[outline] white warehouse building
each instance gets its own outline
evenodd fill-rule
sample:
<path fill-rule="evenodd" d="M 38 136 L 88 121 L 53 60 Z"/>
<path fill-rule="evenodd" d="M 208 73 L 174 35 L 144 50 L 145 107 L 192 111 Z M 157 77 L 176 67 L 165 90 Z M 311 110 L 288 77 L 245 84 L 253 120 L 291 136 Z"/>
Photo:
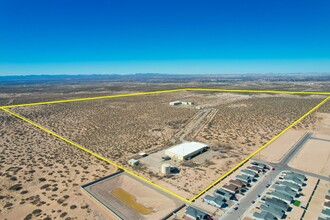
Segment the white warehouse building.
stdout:
<path fill-rule="evenodd" d="M 178 160 L 188 160 L 195 156 L 204 152 L 208 149 L 208 146 L 205 144 L 197 142 L 184 142 L 186 143 L 179 144 L 172 147 L 166 150 L 165 151 L 165 155 L 169 156 L 171 159 Z"/>

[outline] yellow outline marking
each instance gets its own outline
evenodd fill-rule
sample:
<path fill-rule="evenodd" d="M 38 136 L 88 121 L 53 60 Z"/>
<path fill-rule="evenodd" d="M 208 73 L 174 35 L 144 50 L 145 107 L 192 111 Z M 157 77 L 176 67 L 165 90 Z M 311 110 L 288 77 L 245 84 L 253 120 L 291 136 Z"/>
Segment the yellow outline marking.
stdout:
<path fill-rule="evenodd" d="M 288 130 L 317 109 L 328 100 L 330 99 L 330 96 L 327 97 L 298 119 L 292 123 L 269 141 L 265 144 L 252 153 L 247 157 L 226 173 L 203 190 L 190 200 L 186 199 L 179 195 L 161 186 L 154 183 L 149 180 L 144 178 L 109 160 L 91 151 L 74 142 L 69 140 L 42 126 L 22 116 L 7 109 L 8 108 L 22 107 L 39 105 L 43 105 L 63 103 L 94 100 L 114 98 L 134 96 L 153 94 L 167 93 L 171 92 L 188 91 L 206 91 L 217 92 L 240 93 L 264 93 L 283 94 L 306 95 L 330 95 L 330 92 L 305 92 L 289 91 L 267 90 L 229 90 L 223 89 L 201 88 L 185 88 L 181 89 L 165 90 L 149 92 L 144 92 L 125 94 L 121 94 L 108 96 L 104 96 L 85 98 L 80 98 L 74 99 L 53 101 L 43 102 L 39 102 L 27 104 L 21 104 L 5 106 L 1 106 L 0 109 L 42 130 L 47 133 L 52 135 L 94 156 L 99 159 L 104 161 L 118 168 L 123 170 L 133 176 L 162 190 L 179 199 L 188 203 L 191 203 L 223 179 L 229 175 L 238 168 L 267 146 L 274 141 Z"/>
<path fill-rule="evenodd" d="M 306 117 L 313 112 L 327 101 L 330 99 L 330 96 L 329 96 L 315 106 L 310 110 L 298 119 L 292 123 L 278 134 L 270 140 L 265 144 L 252 153 L 246 158 L 239 163 L 234 167 L 218 179 L 211 184 L 198 194 L 189 201 L 192 202 L 215 185 L 221 181 L 223 179 L 229 175 L 246 162 L 259 152 L 270 144 L 282 135 L 288 130 L 298 123 Z"/>
<path fill-rule="evenodd" d="M 303 95 L 330 95 L 330 92 L 326 91 L 327 92 L 314 91 L 316 92 L 310 91 L 292 91 L 274 90 L 241 90 L 223 89 L 205 88 L 187 88 L 184 90 L 189 91 L 206 91 L 217 92 L 236 93 L 263 93 L 280 94 L 284 94 Z"/>
<path fill-rule="evenodd" d="M 103 99 L 107 99 L 125 97 L 136 96 L 145 95 L 158 94 L 163 93 L 167 93 L 185 91 L 182 89 L 174 89 L 172 90 L 164 90 L 148 92 L 129 93 L 125 94 L 121 94 L 105 96 L 92 97 L 86 98 L 81 98 L 64 100 L 50 101 L 44 102 L 40 102 L 24 104 L 18 104 L 6 106 L 1 106 L 0 108 L 8 108 L 23 107 L 41 105 L 45 105 L 54 104 L 65 103 L 83 101 L 87 101 Z"/>
<path fill-rule="evenodd" d="M 84 98 L 80 98 L 64 100 L 60 100 L 43 102 L 39 102 L 24 104 L 17 104 L 5 106 L 0 106 L 0 108 L 8 108 L 23 107 L 40 105 L 44 105 L 64 103 L 83 101 L 89 101 L 93 100 L 106 99 L 124 97 L 134 96 L 147 95 L 165 93 L 185 91 L 208 91 L 215 92 L 238 93 L 263 93 L 282 94 L 305 95 L 330 95 L 330 92 L 321 92 L 317 91 L 313 92 L 306 91 L 306 92 L 296 91 L 292 91 L 270 90 L 239 90 L 225 89 L 203 88 L 180 88 L 182 89 L 163 90 L 147 92 L 130 93 L 124 94 L 120 94 L 107 96 L 103 96 Z"/>
<path fill-rule="evenodd" d="M 118 168 L 123 170 L 131 175 L 140 179 L 172 195 L 184 201 L 189 203 L 190 201 L 170 191 L 165 188 L 154 183 L 137 174 L 136 174 L 117 164 L 87 149 L 76 143 L 65 138 L 46 128 L 45 128 L 38 124 L 22 116 L 2 107 L 0 107 L 0 109 L 34 126 L 42 130 L 47 133 L 56 137 L 66 142 L 67 143 L 72 145 L 94 156 L 99 159 L 104 161 Z"/>

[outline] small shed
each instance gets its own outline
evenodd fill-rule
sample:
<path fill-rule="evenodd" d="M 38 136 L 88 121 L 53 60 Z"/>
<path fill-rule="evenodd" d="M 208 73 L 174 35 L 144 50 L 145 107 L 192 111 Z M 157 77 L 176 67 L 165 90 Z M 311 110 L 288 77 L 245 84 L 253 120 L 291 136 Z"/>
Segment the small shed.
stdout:
<path fill-rule="evenodd" d="M 173 106 L 180 105 L 183 103 L 180 101 L 172 101 L 174 102 L 170 102 L 169 105 Z"/>
<path fill-rule="evenodd" d="M 130 159 L 129 161 L 128 159 L 128 164 L 132 166 L 136 166 L 139 165 L 140 161 L 135 159 Z"/>

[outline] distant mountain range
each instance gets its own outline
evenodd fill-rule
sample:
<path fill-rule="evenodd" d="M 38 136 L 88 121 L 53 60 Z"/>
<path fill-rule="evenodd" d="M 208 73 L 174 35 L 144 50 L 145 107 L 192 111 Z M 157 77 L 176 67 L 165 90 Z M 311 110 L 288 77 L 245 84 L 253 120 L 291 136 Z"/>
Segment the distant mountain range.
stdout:
<path fill-rule="evenodd" d="M 100 75 L 96 74 L 84 75 L 36 75 L 14 76 L 0 76 L 0 85 L 11 84 L 9 85 L 18 84 L 53 83 L 58 82 L 73 83 L 78 83 L 94 81 L 98 82 L 129 82 L 152 83 L 174 83 L 203 82 L 209 82 L 252 81 L 330 81 L 330 73 L 276 73 L 256 74 L 252 73 L 240 74 L 198 75 L 193 74 L 189 75 L 177 74 L 151 73 L 133 73 L 135 74 L 122 75 L 118 74 Z"/>

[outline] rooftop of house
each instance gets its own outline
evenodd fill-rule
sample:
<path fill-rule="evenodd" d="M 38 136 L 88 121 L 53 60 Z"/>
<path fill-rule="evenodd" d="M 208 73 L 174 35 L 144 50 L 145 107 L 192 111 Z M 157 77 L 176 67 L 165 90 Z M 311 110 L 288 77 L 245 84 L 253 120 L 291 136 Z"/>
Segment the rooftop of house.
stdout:
<path fill-rule="evenodd" d="M 237 179 L 232 179 L 228 182 L 231 183 L 240 187 L 242 187 L 246 185 L 247 183 L 244 181 Z"/>
<path fill-rule="evenodd" d="M 276 207 L 280 208 L 280 209 L 285 211 L 289 209 L 289 205 L 285 202 L 276 198 L 266 198 L 265 200 L 265 204 L 268 205 L 276 206 Z"/>
<path fill-rule="evenodd" d="M 185 214 L 193 217 L 203 217 L 201 218 L 202 220 L 204 216 L 207 216 L 208 214 L 204 212 L 190 206 L 186 209 L 186 210 Z"/>
<path fill-rule="evenodd" d="M 260 219 L 269 220 L 276 220 L 277 218 L 273 215 L 270 213 L 266 211 L 263 211 L 260 213 L 255 212 L 253 215 L 255 217 Z"/>

